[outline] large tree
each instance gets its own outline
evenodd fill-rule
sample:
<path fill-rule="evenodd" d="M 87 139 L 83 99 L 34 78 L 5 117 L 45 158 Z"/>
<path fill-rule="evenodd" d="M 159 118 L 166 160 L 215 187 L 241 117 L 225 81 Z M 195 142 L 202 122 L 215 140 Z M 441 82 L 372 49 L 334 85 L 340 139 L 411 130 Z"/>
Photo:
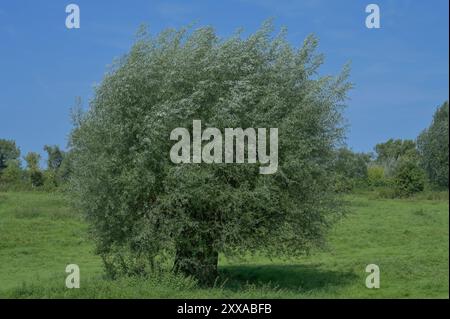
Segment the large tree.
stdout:
<path fill-rule="evenodd" d="M 449 182 L 449 105 L 447 100 L 443 105 L 438 108 L 435 113 L 431 125 L 419 135 L 417 142 L 421 159 L 421 163 L 431 181 L 436 184 L 448 188 Z"/>
<path fill-rule="evenodd" d="M 111 275 L 118 271 L 141 272 L 164 256 L 173 256 L 175 270 L 191 275 L 205 283 L 211 283 L 217 274 L 218 255 L 257 251 L 273 255 L 298 255 L 323 242 L 325 232 L 342 210 L 332 190 L 334 148 L 343 136 L 341 112 L 349 87 L 347 67 L 339 76 L 317 76 L 324 57 L 315 53 L 317 40 L 310 35 L 299 49 L 293 48 L 285 39 L 285 31 L 272 38 L 272 25 L 266 24 L 257 32 L 245 39 L 239 34 L 227 39 L 219 39 L 209 26 L 192 32 L 167 30 L 154 39 L 142 31 L 130 52 L 116 63 L 97 88 L 89 110 L 77 118 L 71 137 L 74 173 L 71 179 L 77 205 L 87 214 L 98 249 Z M 259 175 L 258 164 L 173 164 L 168 154 L 174 142 L 169 139 L 172 129 L 179 127 L 191 128 L 194 119 L 201 120 L 204 126 L 220 128 L 279 128 L 279 170 L 273 175 Z"/>

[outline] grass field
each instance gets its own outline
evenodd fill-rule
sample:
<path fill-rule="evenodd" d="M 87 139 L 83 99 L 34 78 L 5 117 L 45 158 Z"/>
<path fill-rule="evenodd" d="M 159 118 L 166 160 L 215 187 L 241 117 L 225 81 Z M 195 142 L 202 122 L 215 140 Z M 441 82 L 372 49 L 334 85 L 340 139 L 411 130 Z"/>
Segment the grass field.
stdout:
<path fill-rule="evenodd" d="M 44 193 L 0 193 L 0 298 L 235 298 L 449 298 L 449 207 L 448 200 L 380 200 L 369 194 L 352 195 L 348 197 L 350 204 L 350 213 L 336 225 L 329 237 L 328 249 L 314 252 L 311 256 L 293 260 L 270 260 L 260 257 L 254 257 L 243 260 L 226 260 L 221 257 L 220 266 L 221 277 L 216 287 L 211 289 L 198 288 L 192 280 L 164 273 L 146 278 L 125 278 L 114 281 L 105 279 L 100 258 L 93 253 L 93 246 L 86 234 L 86 226 L 83 220 L 72 212 L 61 195 Z M 81 289 L 67 289 L 65 285 L 65 266 L 71 263 L 79 264 L 81 274 Z M 365 288 L 365 266 L 372 263 L 380 266 L 381 286 L 378 290 Z"/>

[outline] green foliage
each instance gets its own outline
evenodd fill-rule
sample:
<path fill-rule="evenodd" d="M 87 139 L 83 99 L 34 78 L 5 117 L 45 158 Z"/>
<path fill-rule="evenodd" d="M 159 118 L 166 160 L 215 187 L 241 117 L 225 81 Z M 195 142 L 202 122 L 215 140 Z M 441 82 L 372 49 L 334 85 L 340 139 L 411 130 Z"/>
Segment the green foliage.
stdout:
<path fill-rule="evenodd" d="M 32 170 L 28 172 L 30 178 L 31 184 L 34 187 L 39 187 L 43 185 L 44 185 L 44 176 L 42 172 L 38 170 Z"/>
<path fill-rule="evenodd" d="M 368 174 L 368 164 L 370 161 L 370 155 L 363 153 L 356 153 L 346 148 L 339 148 L 336 152 L 333 167 L 337 174 L 335 184 L 336 190 L 340 192 L 347 192 L 352 190 L 355 186 L 364 184 L 367 182 Z"/>
<path fill-rule="evenodd" d="M 56 173 L 56 178 L 58 186 L 59 185 L 63 185 L 67 183 L 68 182 L 73 170 L 72 155 L 71 151 L 64 153 L 64 157 L 62 162 Z"/>
<path fill-rule="evenodd" d="M 410 160 L 405 160 L 401 162 L 396 170 L 394 177 L 394 190 L 398 196 L 410 196 L 416 193 L 423 191 L 425 186 L 426 180 L 425 172 L 418 166 L 417 162 Z"/>
<path fill-rule="evenodd" d="M 421 156 L 421 165 L 425 170 L 430 180 L 437 185 L 448 188 L 449 182 L 449 105 L 447 100 L 434 114 L 433 120 L 429 128 L 423 131 L 419 136 L 417 140 L 419 152 Z"/>
<path fill-rule="evenodd" d="M 332 168 L 334 146 L 342 138 L 341 107 L 350 86 L 347 81 L 348 69 L 336 77 L 318 77 L 317 73 L 324 57 L 315 53 L 317 39 L 308 36 L 300 50 L 295 49 L 286 41 L 284 32 L 273 39 L 271 25 L 266 24 L 262 29 L 245 39 L 238 35 L 225 40 L 218 39 L 212 28 L 201 28 L 193 32 L 166 30 L 154 39 L 143 32 L 128 54 L 118 61 L 97 89 L 89 111 L 75 119 L 75 127 L 71 135 L 74 171 L 71 185 L 77 206 L 87 214 L 98 251 L 105 259 L 120 260 L 132 255 L 149 263 L 165 252 L 175 258 L 175 269 L 210 282 L 216 269 L 218 252 L 233 254 L 249 250 L 263 249 L 269 255 L 298 255 L 323 242 L 324 235 L 330 224 L 341 212 L 341 206 L 329 186 L 335 179 Z M 279 128 L 279 169 L 275 175 L 260 175 L 256 164 L 199 164 L 175 165 L 170 160 L 170 132 L 177 127 L 191 128 L 193 119 L 199 119 L 210 127 Z"/>
<path fill-rule="evenodd" d="M 27 173 L 29 177 L 31 185 L 34 187 L 38 187 L 43 185 L 44 183 L 44 177 L 42 172 L 41 171 L 39 166 L 40 156 L 38 153 L 33 152 L 29 152 L 24 158 L 27 164 Z"/>
<path fill-rule="evenodd" d="M 58 170 L 62 164 L 64 157 L 64 152 L 60 150 L 60 148 L 56 145 L 53 146 L 45 145 L 44 148 L 48 155 L 47 164 L 48 169 L 53 170 Z"/>
<path fill-rule="evenodd" d="M 11 160 L 5 163 L 7 167 L 1 171 L 0 176 L 0 185 L 2 189 L 4 189 L 15 188 L 21 184 L 22 180 L 22 172 L 19 161 L 17 160 Z"/>
<path fill-rule="evenodd" d="M 398 160 L 402 157 L 407 156 L 412 156 L 415 152 L 415 148 L 416 146 L 414 141 L 410 140 L 403 140 L 399 139 L 395 140 L 391 139 L 384 143 L 380 143 L 375 146 L 375 150 L 377 154 L 377 159 L 376 159 L 378 163 L 383 163 L 388 161 L 392 159 L 394 160 Z"/>
<path fill-rule="evenodd" d="M 378 165 L 370 165 L 368 168 L 368 178 L 367 178 L 369 186 L 375 187 L 382 186 L 386 186 L 389 182 L 387 178 L 385 176 L 384 169 L 382 166 Z"/>
<path fill-rule="evenodd" d="M 352 179 L 345 177 L 347 176 L 337 174 L 335 177 L 335 180 L 334 180 L 332 185 L 334 190 L 338 193 L 347 193 L 351 191 L 355 188 L 356 184 L 356 181 Z"/>
<path fill-rule="evenodd" d="M 44 148 L 48 154 L 48 168 L 42 171 L 39 164 L 41 158 L 39 154 L 34 152 L 29 152 L 24 158 L 27 164 L 26 170 L 22 170 L 19 158 L 20 152 L 13 141 L 0 140 L 0 145 L 2 156 L 1 158 L 12 158 L 7 161 L 2 163 L 3 168 L 0 173 L 0 189 L 5 191 L 9 190 L 13 191 L 24 190 L 54 191 L 67 182 L 69 178 L 72 169 L 69 154 L 60 150 L 58 146 L 50 146 L 46 145 Z"/>
<path fill-rule="evenodd" d="M 381 199 L 393 199 L 400 198 L 399 192 L 391 185 L 387 186 L 376 187 L 376 194 L 374 197 L 374 198 Z"/>
<path fill-rule="evenodd" d="M 392 178 L 400 162 L 405 159 L 416 160 L 418 159 L 418 156 L 415 142 L 411 140 L 391 139 L 384 143 L 380 143 L 375 146 L 375 151 L 377 155 L 375 162 L 377 165 L 381 165 L 383 168 L 385 177 Z"/>
<path fill-rule="evenodd" d="M 7 167 L 8 163 L 9 162 L 18 160 L 20 156 L 20 151 L 18 147 L 16 145 L 14 141 L 10 140 L 0 139 L 0 173 Z"/>
<path fill-rule="evenodd" d="M 56 190 L 59 184 L 57 180 L 57 171 L 48 169 L 42 172 L 42 182 L 43 190 L 48 191 L 52 191 Z"/>
<path fill-rule="evenodd" d="M 47 169 L 44 173 L 44 188 L 47 190 L 54 190 L 58 187 L 63 186 L 68 181 L 70 174 L 71 167 L 70 160 L 70 154 L 62 151 L 57 145 L 51 146 L 45 145 L 44 148 L 48 155 L 47 164 Z"/>
<path fill-rule="evenodd" d="M 36 171 L 40 170 L 39 166 L 39 162 L 41 157 L 38 153 L 34 152 L 29 152 L 24 158 L 27 164 L 27 169 L 31 171 Z"/>
<path fill-rule="evenodd" d="M 337 172 L 349 178 L 354 179 L 360 179 L 362 180 L 368 178 L 367 166 L 370 161 L 370 155 L 363 153 L 356 153 L 346 148 L 339 148 L 336 153 L 336 157 L 334 165 Z"/>

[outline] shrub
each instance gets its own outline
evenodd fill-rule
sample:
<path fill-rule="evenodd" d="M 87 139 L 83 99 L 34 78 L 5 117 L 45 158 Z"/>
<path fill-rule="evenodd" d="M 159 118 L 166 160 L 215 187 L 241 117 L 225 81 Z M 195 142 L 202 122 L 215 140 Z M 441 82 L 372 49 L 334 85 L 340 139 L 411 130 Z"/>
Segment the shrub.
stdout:
<path fill-rule="evenodd" d="M 353 190 L 354 186 L 355 188 L 356 181 L 343 175 L 337 174 L 335 180 L 333 184 L 334 186 L 334 190 L 338 193 L 347 193 Z"/>
<path fill-rule="evenodd" d="M 369 186 L 375 187 L 384 186 L 388 185 L 388 181 L 385 177 L 384 169 L 382 166 L 376 165 L 372 165 L 368 167 L 368 178 L 367 178 Z"/>
<path fill-rule="evenodd" d="M 38 170 L 33 170 L 29 172 L 30 181 L 32 186 L 35 187 L 39 187 L 43 185 L 44 185 L 44 176 L 42 172 Z"/>
<path fill-rule="evenodd" d="M 43 190 L 47 191 L 51 191 L 55 190 L 58 186 L 57 179 L 57 173 L 55 170 L 51 169 L 47 169 L 42 173 L 43 175 L 43 181 L 42 185 Z"/>
<path fill-rule="evenodd" d="M 13 185 L 21 183 L 22 179 L 22 171 L 20 167 L 19 162 L 16 160 L 11 160 L 7 162 L 6 163 L 5 167 L 3 170 L 0 174 L 0 183 L 4 184 L 5 185 Z"/>
<path fill-rule="evenodd" d="M 335 183 L 335 187 L 338 192 L 347 192 L 352 190 L 357 185 L 362 185 L 367 183 L 368 171 L 368 164 L 370 161 L 370 155 L 363 153 L 358 153 L 346 148 L 340 148 L 336 150 L 335 158 L 333 162 L 333 167 L 337 174 Z"/>
<path fill-rule="evenodd" d="M 423 191 L 426 183 L 426 178 L 424 170 L 420 168 L 416 162 L 412 161 L 402 161 L 399 165 L 395 173 L 394 178 L 394 187 L 397 195 L 401 197 L 405 196 L 409 196 L 419 192 Z"/>

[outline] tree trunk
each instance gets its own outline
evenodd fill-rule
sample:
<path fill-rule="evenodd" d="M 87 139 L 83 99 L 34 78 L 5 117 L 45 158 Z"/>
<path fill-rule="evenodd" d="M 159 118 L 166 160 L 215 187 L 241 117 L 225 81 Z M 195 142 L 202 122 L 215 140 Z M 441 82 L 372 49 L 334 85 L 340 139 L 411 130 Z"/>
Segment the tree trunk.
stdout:
<path fill-rule="evenodd" d="M 193 276 L 202 285 L 209 286 L 213 285 L 218 275 L 217 269 L 218 261 L 218 253 L 213 246 L 213 241 L 210 235 L 199 236 L 199 234 L 190 237 L 188 233 L 184 233 L 178 241 L 176 248 L 176 254 L 174 264 L 174 269 L 176 272 L 180 272 L 187 276 Z"/>

